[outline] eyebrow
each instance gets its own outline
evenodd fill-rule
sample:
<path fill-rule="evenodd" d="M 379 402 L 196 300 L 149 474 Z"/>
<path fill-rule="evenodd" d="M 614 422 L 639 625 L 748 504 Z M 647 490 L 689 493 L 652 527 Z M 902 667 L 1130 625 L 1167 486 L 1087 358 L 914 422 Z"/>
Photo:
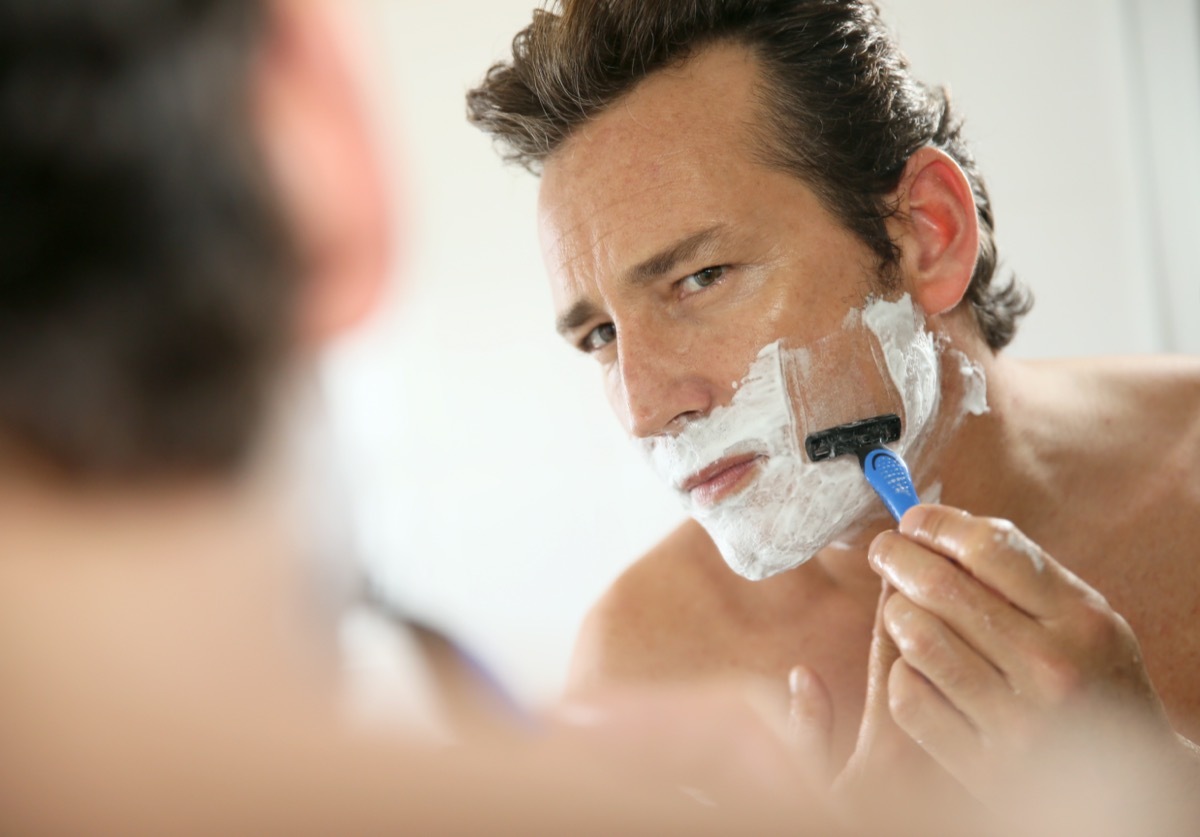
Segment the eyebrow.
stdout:
<path fill-rule="evenodd" d="M 688 236 L 637 264 L 625 274 L 624 281 L 632 286 L 643 286 L 672 271 L 682 262 L 692 259 L 708 247 L 726 231 L 726 224 L 718 224 Z M 556 321 L 556 329 L 560 335 L 566 335 L 598 314 L 598 309 L 591 301 L 584 299 L 576 302 Z"/>
<path fill-rule="evenodd" d="M 694 258 L 713 243 L 726 229 L 726 224 L 717 224 L 683 239 L 636 265 L 626 274 L 626 282 L 636 286 L 647 284 L 675 269 L 678 264 Z"/>
<path fill-rule="evenodd" d="M 578 300 L 565 313 L 557 318 L 556 325 L 557 332 L 564 337 L 591 319 L 599 313 L 597 308 L 590 300 Z"/>

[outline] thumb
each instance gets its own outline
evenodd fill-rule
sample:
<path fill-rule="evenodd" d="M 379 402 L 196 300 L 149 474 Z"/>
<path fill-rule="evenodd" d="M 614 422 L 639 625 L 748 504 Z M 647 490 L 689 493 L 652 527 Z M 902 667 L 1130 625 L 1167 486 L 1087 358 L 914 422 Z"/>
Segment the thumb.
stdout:
<path fill-rule="evenodd" d="M 859 735 L 860 740 L 870 741 L 886 733 L 889 729 L 903 735 L 892 719 L 889 707 L 887 686 L 891 669 L 900 656 L 899 650 L 886 628 L 884 621 L 884 608 L 894 590 L 884 581 L 878 602 L 869 657 L 866 705 Z"/>
<path fill-rule="evenodd" d="M 894 590 L 884 581 L 878 602 L 868 664 L 868 675 L 866 701 L 855 750 L 839 780 L 839 784 L 848 779 L 865 774 L 868 763 L 883 755 L 908 744 L 910 739 L 895 723 L 890 712 L 887 686 L 891 668 L 900 657 L 899 650 L 885 628 L 883 616 L 884 606 Z"/>
<path fill-rule="evenodd" d="M 833 704 L 829 691 L 818 675 L 811 669 L 805 666 L 796 666 L 790 671 L 788 681 L 789 691 L 788 736 L 790 744 L 800 758 L 801 767 L 812 788 L 825 792 L 829 787 L 835 774 L 831 763 L 832 749 Z"/>

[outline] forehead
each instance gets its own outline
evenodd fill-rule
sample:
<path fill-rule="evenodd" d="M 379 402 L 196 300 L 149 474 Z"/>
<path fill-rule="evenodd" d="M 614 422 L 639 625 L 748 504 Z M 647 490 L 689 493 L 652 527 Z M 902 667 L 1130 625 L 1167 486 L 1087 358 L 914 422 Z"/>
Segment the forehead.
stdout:
<path fill-rule="evenodd" d="M 731 213 L 751 211 L 757 181 L 781 175 L 758 162 L 755 155 L 758 68 L 750 50 L 737 45 L 711 47 L 681 66 L 658 71 L 601 114 L 579 128 L 545 164 L 539 195 L 540 230 L 548 269 L 556 279 L 586 273 L 619 271 L 653 254 L 661 246 L 724 222 Z"/>

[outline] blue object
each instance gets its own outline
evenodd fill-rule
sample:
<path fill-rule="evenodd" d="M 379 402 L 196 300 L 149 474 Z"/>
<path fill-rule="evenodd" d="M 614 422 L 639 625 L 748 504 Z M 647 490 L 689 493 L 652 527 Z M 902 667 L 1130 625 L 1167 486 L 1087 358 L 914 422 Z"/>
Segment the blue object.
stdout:
<path fill-rule="evenodd" d="M 865 477 L 898 523 L 907 510 L 920 503 L 917 493 L 907 466 L 901 457 L 889 449 L 882 447 L 875 447 L 859 453 L 859 457 Z"/>

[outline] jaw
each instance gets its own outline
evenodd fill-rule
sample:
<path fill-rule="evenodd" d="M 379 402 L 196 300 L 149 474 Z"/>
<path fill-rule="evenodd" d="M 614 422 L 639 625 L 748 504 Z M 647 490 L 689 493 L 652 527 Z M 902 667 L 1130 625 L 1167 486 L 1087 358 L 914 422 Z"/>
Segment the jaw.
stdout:
<path fill-rule="evenodd" d="M 827 369 L 813 360 L 814 347 L 786 350 L 777 342 L 761 350 L 730 404 L 696 421 L 676 437 L 657 438 L 645 448 L 660 475 L 693 474 L 741 446 L 760 445 L 767 458 L 744 487 L 711 506 L 700 506 L 689 496 L 682 497 L 689 514 L 705 528 L 734 572 L 756 581 L 799 566 L 839 543 L 833 553 L 844 553 L 848 546 L 863 555 L 875 535 L 893 525 L 852 456 L 815 464 L 807 460 L 802 431 L 827 418 L 814 394 L 822 391 L 814 375 L 823 383 L 846 379 L 845 369 L 834 364 Z M 939 499 L 938 482 L 965 419 L 968 388 L 963 369 L 985 374 L 960 347 L 946 317 L 926 318 L 906 295 L 895 301 L 875 300 L 848 315 L 841 329 L 863 329 L 862 339 L 876 351 L 870 373 L 893 385 L 905 422 L 904 435 L 895 449 L 908 460 L 924 500 Z M 858 395 L 851 397 L 850 411 L 870 411 L 880 405 Z M 848 338 L 840 332 L 838 346 Z"/>
<path fill-rule="evenodd" d="M 905 456 L 923 503 L 939 503 L 948 489 L 953 499 L 964 480 L 974 481 L 978 478 L 963 472 L 963 465 L 975 459 L 971 454 L 991 445 L 986 439 L 987 429 L 996 420 L 992 410 L 996 374 L 995 357 L 979 336 L 973 321 L 965 323 L 961 317 L 943 317 L 931 318 L 930 325 L 937 342 L 941 386 L 938 405 L 925 434 Z"/>

